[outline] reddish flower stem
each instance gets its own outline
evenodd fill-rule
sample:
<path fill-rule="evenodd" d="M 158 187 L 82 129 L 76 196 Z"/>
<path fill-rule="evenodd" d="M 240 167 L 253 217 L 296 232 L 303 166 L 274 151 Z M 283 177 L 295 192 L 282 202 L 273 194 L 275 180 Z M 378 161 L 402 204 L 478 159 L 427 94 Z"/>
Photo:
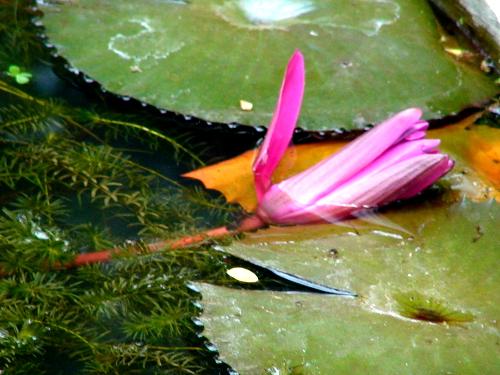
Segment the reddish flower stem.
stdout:
<path fill-rule="evenodd" d="M 266 224 L 256 216 L 252 216 L 243 220 L 239 226 L 233 230 L 229 229 L 225 226 L 216 228 L 191 236 L 184 237 L 177 240 L 168 240 L 151 243 L 146 245 L 146 249 L 150 252 L 157 252 L 161 250 L 173 250 L 201 244 L 208 240 L 233 236 L 240 233 L 256 230 L 263 227 Z M 62 264 L 56 264 L 51 267 L 53 269 L 69 269 L 97 263 L 103 263 L 112 260 L 113 257 L 120 254 L 123 250 L 121 248 L 115 247 L 116 248 L 107 249 L 95 252 L 85 253 L 77 255 L 72 261 Z M 11 274 L 0 269 L 0 277 L 6 276 Z M 136 253 L 139 254 L 139 248 Z"/>
<path fill-rule="evenodd" d="M 156 252 L 162 250 L 173 250 L 188 247 L 194 245 L 200 244 L 207 240 L 220 238 L 236 234 L 239 231 L 231 231 L 225 226 L 206 231 L 196 235 L 184 237 L 177 240 L 168 240 L 151 243 L 146 245 L 146 249 L 150 252 Z M 76 256 L 74 260 L 62 266 L 61 268 L 71 268 L 110 261 L 114 256 L 119 254 L 123 250 L 119 248 L 113 248 L 95 252 L 85 253 Z"/>
<path fill-rule="evenodd" d="M 188 236 L 177 240 L 168 240 L 151 243 L 146 245 L 146 249 L 150 252 L 157 252 L 161 250 L 173 250 L 201 244 L 208 240 L 222 238 L 249 231 L 257 230 L 266 224 L 256 216 L 252 216 L 243 220 L 239 226 L 233 230 L 229 229 L 225 226 L 212 229 L 203 232 L 192 236 Z M 112 260 L 113 257 L 120 254 L 123 250 L 117 247 L 94 252 L 85 253 L 77 255 L 71 262 L 63 264 L 57 264 L 52 267 L 54 269 L 69 269 L 97 263 L 103 263 Z M 9 274 L 0 269 L 0 278 Z M 139 254 L 138 248 L 136 253 Z"/>
<path fill-rule="evenodd" d="M 208 240 L 222 238 L 235 235 L 239 233 L 256 230 L 264 226 L 264 222 L 259 217 L 254 215 L 243 220 L 239 226 L 232 231 L 225 226 L 216 228 L 191 236 L 184 237 L 177 240 L 173 240 L 161 241 L 149 244 L 145 247 L 151 252 L 156 252 L 162 250 L 174 250 L 200 244 Z M 76 256 L 74 260 L 62 266 L 61 268 L 72 268 L 97 263 L 107 262 L 122 251 L 119 247 L 96 252 L 86 253 Z"/>

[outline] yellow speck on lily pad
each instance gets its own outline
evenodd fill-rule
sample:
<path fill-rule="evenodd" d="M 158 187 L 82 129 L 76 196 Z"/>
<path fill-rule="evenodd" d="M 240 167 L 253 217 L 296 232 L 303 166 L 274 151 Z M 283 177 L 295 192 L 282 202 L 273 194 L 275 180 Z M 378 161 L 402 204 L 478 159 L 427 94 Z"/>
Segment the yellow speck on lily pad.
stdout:
<path fill-rule="evenodd" d="M 227 269 L 227 274 L 233 278 L 241 282 L 252 283 L 258 282 L 259 280 L 256 274 L 249 270 L 241 267 L 235 267 L 228 270 Z"/>
<path fill-rule="evenodd" d="M 132 65 L 134 66 L 130 66 L 130 71 L 133 73 L 141 73 L 142 71 L 142 69 L 137 65 Z"/>
<path fill-rule="evenodd" d="M 240 106 L 241 110 L 246 111 L 252 111 L 253 107 L 253 103 L 244 100 L 240 100 Z"/>

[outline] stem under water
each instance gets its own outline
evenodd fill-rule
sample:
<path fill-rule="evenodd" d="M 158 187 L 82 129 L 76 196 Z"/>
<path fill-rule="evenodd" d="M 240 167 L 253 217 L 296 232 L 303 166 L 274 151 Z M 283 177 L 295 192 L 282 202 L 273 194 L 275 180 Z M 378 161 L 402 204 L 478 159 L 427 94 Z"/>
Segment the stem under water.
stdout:
<path fill-rule="evenodd" d="M 188 236 L 175 240 L 160 241 L 148 244 L 145 246 L 145 250 L 149 253 L 157 252 L 163 250 L 174 250 L 200 244 L 208 240 L 221 238 L 234 235 L 239 232 L 229 230 L 227 227 L 223 226 L 200 233 L 192 236 Z M 114 257 L 125 251 L 119 247 L 92 252 L 80 254 L 74 258 L 74 260 L 57 268 L 73 268 L 98 263 L 110 261 Z"/>
<path fill-rule="evenodd" d="M 258 216 L 254 215 L 243 220 L 237 228 L 233 229 L 224 226 L 208 230 L 198 234 L 181 238 L 176 240 L 168 240 L 160 241 L 148 244 L 145 247 L 147 253 L 157 252 L 163 250 L 174 250 L 199 245 L 207 241 L 211 240 L 224 238 L 251 231 L 264 227 L 265 224 Z M 144 247 L 136 246 L 125 250 L 118 247 L 103 250 L 95 252 L 84 253 L 77 255 L 71 262 L 60 264 L 56 264 L 52 269 L 69 269 L 97 263 L 102 263 L 110 261 L 115 257 L 128 251 L 138 255 L 144 252 Z M 0 269 L 0 277 L 5 276 L 8 274 Z"/>

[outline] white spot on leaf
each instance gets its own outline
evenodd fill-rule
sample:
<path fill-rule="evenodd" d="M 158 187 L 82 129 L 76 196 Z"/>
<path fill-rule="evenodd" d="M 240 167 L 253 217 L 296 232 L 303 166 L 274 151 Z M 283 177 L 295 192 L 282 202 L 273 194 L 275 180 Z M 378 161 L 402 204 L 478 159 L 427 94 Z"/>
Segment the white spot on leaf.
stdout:
<path fill-rule="evenodd" d="M 259 280 L 256 274 L 249 270 L 241 267 L 235 267 L 228 270 L 227 269 L 227 274 L 233 278 L 241 282 L 252 283 L 258 282 Z"/>

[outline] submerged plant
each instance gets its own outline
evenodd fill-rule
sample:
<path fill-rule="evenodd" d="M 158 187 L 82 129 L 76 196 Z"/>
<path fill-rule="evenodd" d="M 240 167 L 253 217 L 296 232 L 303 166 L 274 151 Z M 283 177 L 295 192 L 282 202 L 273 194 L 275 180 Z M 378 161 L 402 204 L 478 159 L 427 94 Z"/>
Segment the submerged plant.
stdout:
<path fill-rule="evenodd" d="M 270 127 L 253 166 L 255 185 L 258 201 L 257 218 L 264 223 L 283 224 L 300 224 L 324 221 L 335 221 L 352 215 L 367 208 L 374 208 L 396 200 L 409 198 L 417 194 L 429 186 L 452 168 L 453 163 L 447 155 L 438 152 L 439 140 L 424 139 L 428 124 L 421 119 L 422 113 L 420 109 L 412 108 L 399 113 L 358 138 L 339 152 L 327 158 L 303 172 L 276 184 L 272 184 L 271 177 L 289 144 L 299 115 L 304 89 L 304 61 L 300 52 L 296 51 L 292 57 L 287 68 L 276 108 Z"/>
<path fill-rule="evenodd" d="M 61 270 L 61 265 L 71 263 L 78 255 L 121 244 L 128 239 L 153 240 L 159 238 L 179 237 L 215 222 L 227 222 L 234 211 L 201 191 L 186 188 L 148 164 L 147 155 L 162 151 L 175 157 L 177 149 L 190 162 L 198 163 L 192 152 L 174 139 L 118 113 L 102 113 L 68 106 L 65 102 L 36 97 L 0 78 L 0 373 L 24 374 L 87 373 L 209 373 L 216 365 L 195 334 L 196 328 L 190 321 L 197 309 L 192 305 L 193 294 L 184 286 L 188 280 L 225 280 L 224 265 L 220 257 L 204 248 L 159 254 L 147 254 L 139 242 L 135 249 L 144 256 L 129 256 L 133 252 L 124 251 L 113 263 L 85 267 L 72 271 Z"/>

